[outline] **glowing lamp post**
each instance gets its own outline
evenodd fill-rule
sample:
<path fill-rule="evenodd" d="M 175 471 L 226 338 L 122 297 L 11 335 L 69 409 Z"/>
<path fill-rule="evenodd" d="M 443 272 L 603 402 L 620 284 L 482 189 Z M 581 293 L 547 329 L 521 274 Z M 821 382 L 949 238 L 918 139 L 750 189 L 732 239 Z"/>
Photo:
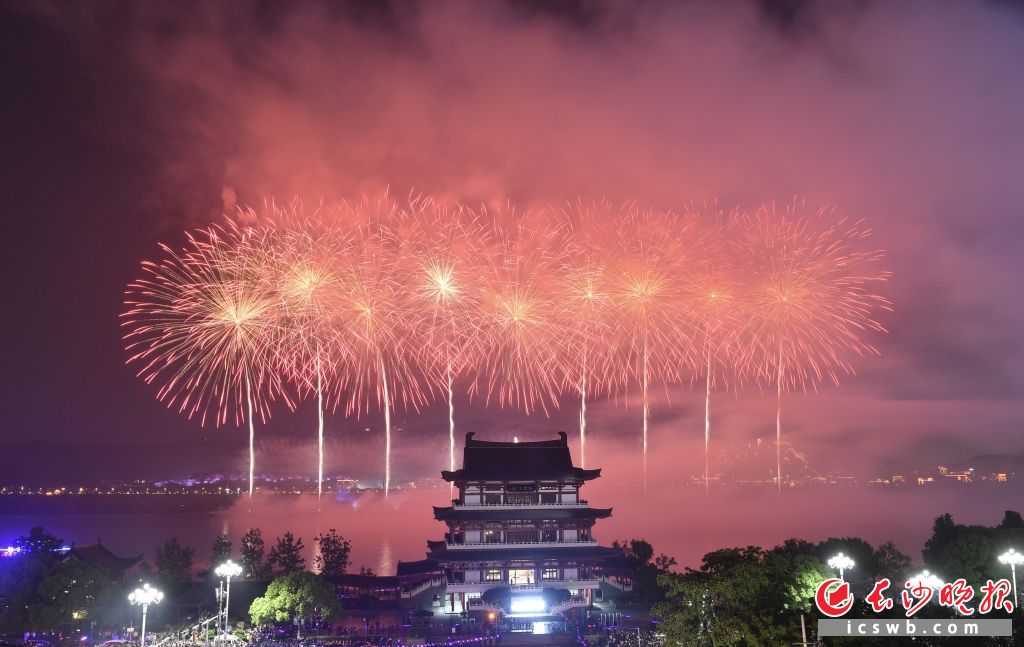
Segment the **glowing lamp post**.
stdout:
<path fill-rule="evenodd" d="M 1015 570 L 1016 565 L 1024 564 L 1024 554 L 1019 553 L 1012 548 L 1007 551 L 998 557 L 999 562 L 1003 564 L 1007 564 L 1011 567 L 1011 571 L 1013 587 L 1014 607 L 1016 608 L 1018 603 L 1016 577 Z"/>
<path fill-rule="evenodd" d="M 943 581 L 927 570 L 925 570 L 909 581 L 914 586 L 925 586 L 934 590 L 940 589 L 943 585 Z"/>
<path fill-rule="evenodd" d="M 230 589 L 230 582 L 232 577 L 240 575 L 242 571 L 242 567 L 229 559 L 215 569 L 215 574 L 219 577 L 226 578 L 226 588 L 224 614 L 224 621 L 223 625 L 225 634 L 227 633 L 229 625 L 228 619 L 229 615 Z"/>
<path fill-rule="evenodd" d="M 150 604 L 157 604 L 163 599 L 163 592 L 151 587 L 148 583 L 141 588 L 137 589 L 127 596 L 131 605 L 141 605 L 142 609 L 142 619 L 140 641 L 140 645 L 144 647 L 146 634 L 146 625 L 147 609 Z"/>
<path fill-rule="evenodd" d="M 844 571 L 851 569 L 855 566 L 855 562 L 851 558 L 840 552 L 826 562 L 828 566 L 839 571 L 839 580 L 844 580 Z"/>

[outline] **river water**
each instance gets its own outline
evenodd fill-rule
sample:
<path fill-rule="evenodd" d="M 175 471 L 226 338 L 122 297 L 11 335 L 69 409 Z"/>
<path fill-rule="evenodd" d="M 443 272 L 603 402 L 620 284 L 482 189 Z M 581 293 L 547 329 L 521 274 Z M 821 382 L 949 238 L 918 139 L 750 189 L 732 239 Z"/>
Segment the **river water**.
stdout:
<path fill-rule="evenodd" d="M 754 545 L 771 546 L 793 536 L 815 541 L 830 537 L 859 536 L 875 544 L 892 540 L 917 563 L 935 517 L 949 511 L 959 523 L 998 524 L 1005 509 L 1024 509 L 1021 483 L 884 487 L 810 486 L 777 493 L 770 485 L 713 489 L 708 496 L 700 487 L 649 488 L 645 496 L 638 480 L 600 481 L 587 485 L 584 492 L 592 507 L 613 507 L 612 518 L 597 521 L 594 534 L 603 545 L 615 539 L 646 538 L 658 552 L 676 557 L 681 566 L 698 566 L 702 554 L 721 547 Z M 319 532 L 334 528 L 352 541 L 352 569 L 365 566 L 380 574 L 394 573 L 397 562 L 424 558 L 428 539 L 441 539 L 445 526 L 433 519 L 432 505 L 448 505 L 449 488 L 441 482 L 436 487 L 394 492 L 386 499 L 378 492 L 318 498 L 314 495 L 259 495 L 250 501 L 244 496 L 223 509 L 201 511 L 187 505 L 176 510 L 151 513 L 118 514 L 116 510 L 93 513 L 30 514 L 0 510 L 0 545 L 5 545 L 32 526 L 41 525 L 70 543 L 87 544 L 99 540 L 117 554 L 153 556 L 155 547 L 171 536 L 195 548 L 197 565 L 205 562 L 214 536 L 226 531 L 235 543 L 248 528 L 261 528 L 269 548 L 274 538 L 288 530 L 304 540 L 308 559 L 312 559 L 313 537 Z"/>

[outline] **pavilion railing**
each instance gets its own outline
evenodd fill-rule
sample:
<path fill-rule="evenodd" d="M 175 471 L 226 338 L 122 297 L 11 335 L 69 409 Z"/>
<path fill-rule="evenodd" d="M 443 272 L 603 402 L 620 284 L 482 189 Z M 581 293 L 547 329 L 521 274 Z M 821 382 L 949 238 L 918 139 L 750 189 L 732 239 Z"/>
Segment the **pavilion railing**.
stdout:
<path fill-rule="evenodd" d="M 479 507 L 494 508 L 512 508 L 535 507 L 543 508 L 548 507 L 556 508 L 561 507 L 585 507 L 589 505 L 588 501 L 582 499 L 576 502 L 563 502 L 531 503 L 527 502 L 521 503 L 511 503 L 507 502 L 499 503 L 481 503 L 469 504 L 463 503 L 457 500 L 452 500 L 453 507 L 458 508 L 475 508 Z"/>
<path fill-rule="evenodd" d="M 487 542 L 468 542 L 458 543 L 446 542 L 446 547 L 454 550 L 485 547 L 496 547 L 523 546 L 546 547 L 577 546 L 584 545 L 597 545 L 598 542 L 594 539 L 576 539 L 578 540 L 545 541 Z"/>

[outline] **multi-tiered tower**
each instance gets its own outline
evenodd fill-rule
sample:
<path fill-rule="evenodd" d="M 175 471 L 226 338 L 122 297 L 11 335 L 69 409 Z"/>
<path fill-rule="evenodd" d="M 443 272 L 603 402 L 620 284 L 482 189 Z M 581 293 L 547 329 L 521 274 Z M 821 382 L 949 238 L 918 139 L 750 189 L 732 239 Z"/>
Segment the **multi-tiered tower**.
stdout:
<path fill-rule="evenodd" d="M 620 554 L 616 549 L 599 546 L 591 533 L 597 519 L 611 516 L 611 509 L 591 508 L 579 494 L 583 484 L 600 476 L 600 469 L 586 470 L 573 465 L 565 432 L 560 432 L 558 440 L 535 442 L 492 442 L 475 440 L 473 432 L 467 434 L 462 469 L 442 472 L 442 477 L 456 486 L 458 494 L 451 507 L 435 508 L 435 517 L 449 527 L 443 541 L 429 541 L 430 557 L 444 568 L 446 583 L 445 607 L 450 611 L 485 609 L 511 614 L 547 614 L 573 604 L 589 604 L 608 577 L 608 567 Z M 629 586 L 618 574 L 613 580 L 617 589 Z"/>

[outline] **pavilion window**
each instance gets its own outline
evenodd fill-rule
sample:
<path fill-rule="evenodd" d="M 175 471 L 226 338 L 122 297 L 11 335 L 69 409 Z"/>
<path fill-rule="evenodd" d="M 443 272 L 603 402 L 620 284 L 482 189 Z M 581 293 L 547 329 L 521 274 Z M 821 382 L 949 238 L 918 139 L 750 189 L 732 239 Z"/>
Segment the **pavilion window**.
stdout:
<path fill-rule="evenodd" d="M 527 543 L 536 542 L 538 539 L 538 531 L 535 529 L 518 529 L 514 530 L 508 530 L 506 533 L 508 543 Z"/>
<path fill-rule="evenodd" d="M 498 582 L 503 581 L 502 569 L 488 569 L 485 574 L 485 581 L 490 582 Z"/>
<path fill-rule="evenodd" d="M 542 574 L 542 579 L 547 580 L 559 580 L 559 573 L 557 568 L 545 567 Z"/>
<path fill-rule="evenodd" d="M 531 585 L 535 584 L 535 572 L 533 568 L 513 568 L 509 570 L 509 583 L 513 585 Z"/>
<path fill-rule="evenodd" d="M 506 494 L 506 502 L 511 505 L 532 505 L 538 503 L 538 495 L 534 493 L 511 492 Z"/>

